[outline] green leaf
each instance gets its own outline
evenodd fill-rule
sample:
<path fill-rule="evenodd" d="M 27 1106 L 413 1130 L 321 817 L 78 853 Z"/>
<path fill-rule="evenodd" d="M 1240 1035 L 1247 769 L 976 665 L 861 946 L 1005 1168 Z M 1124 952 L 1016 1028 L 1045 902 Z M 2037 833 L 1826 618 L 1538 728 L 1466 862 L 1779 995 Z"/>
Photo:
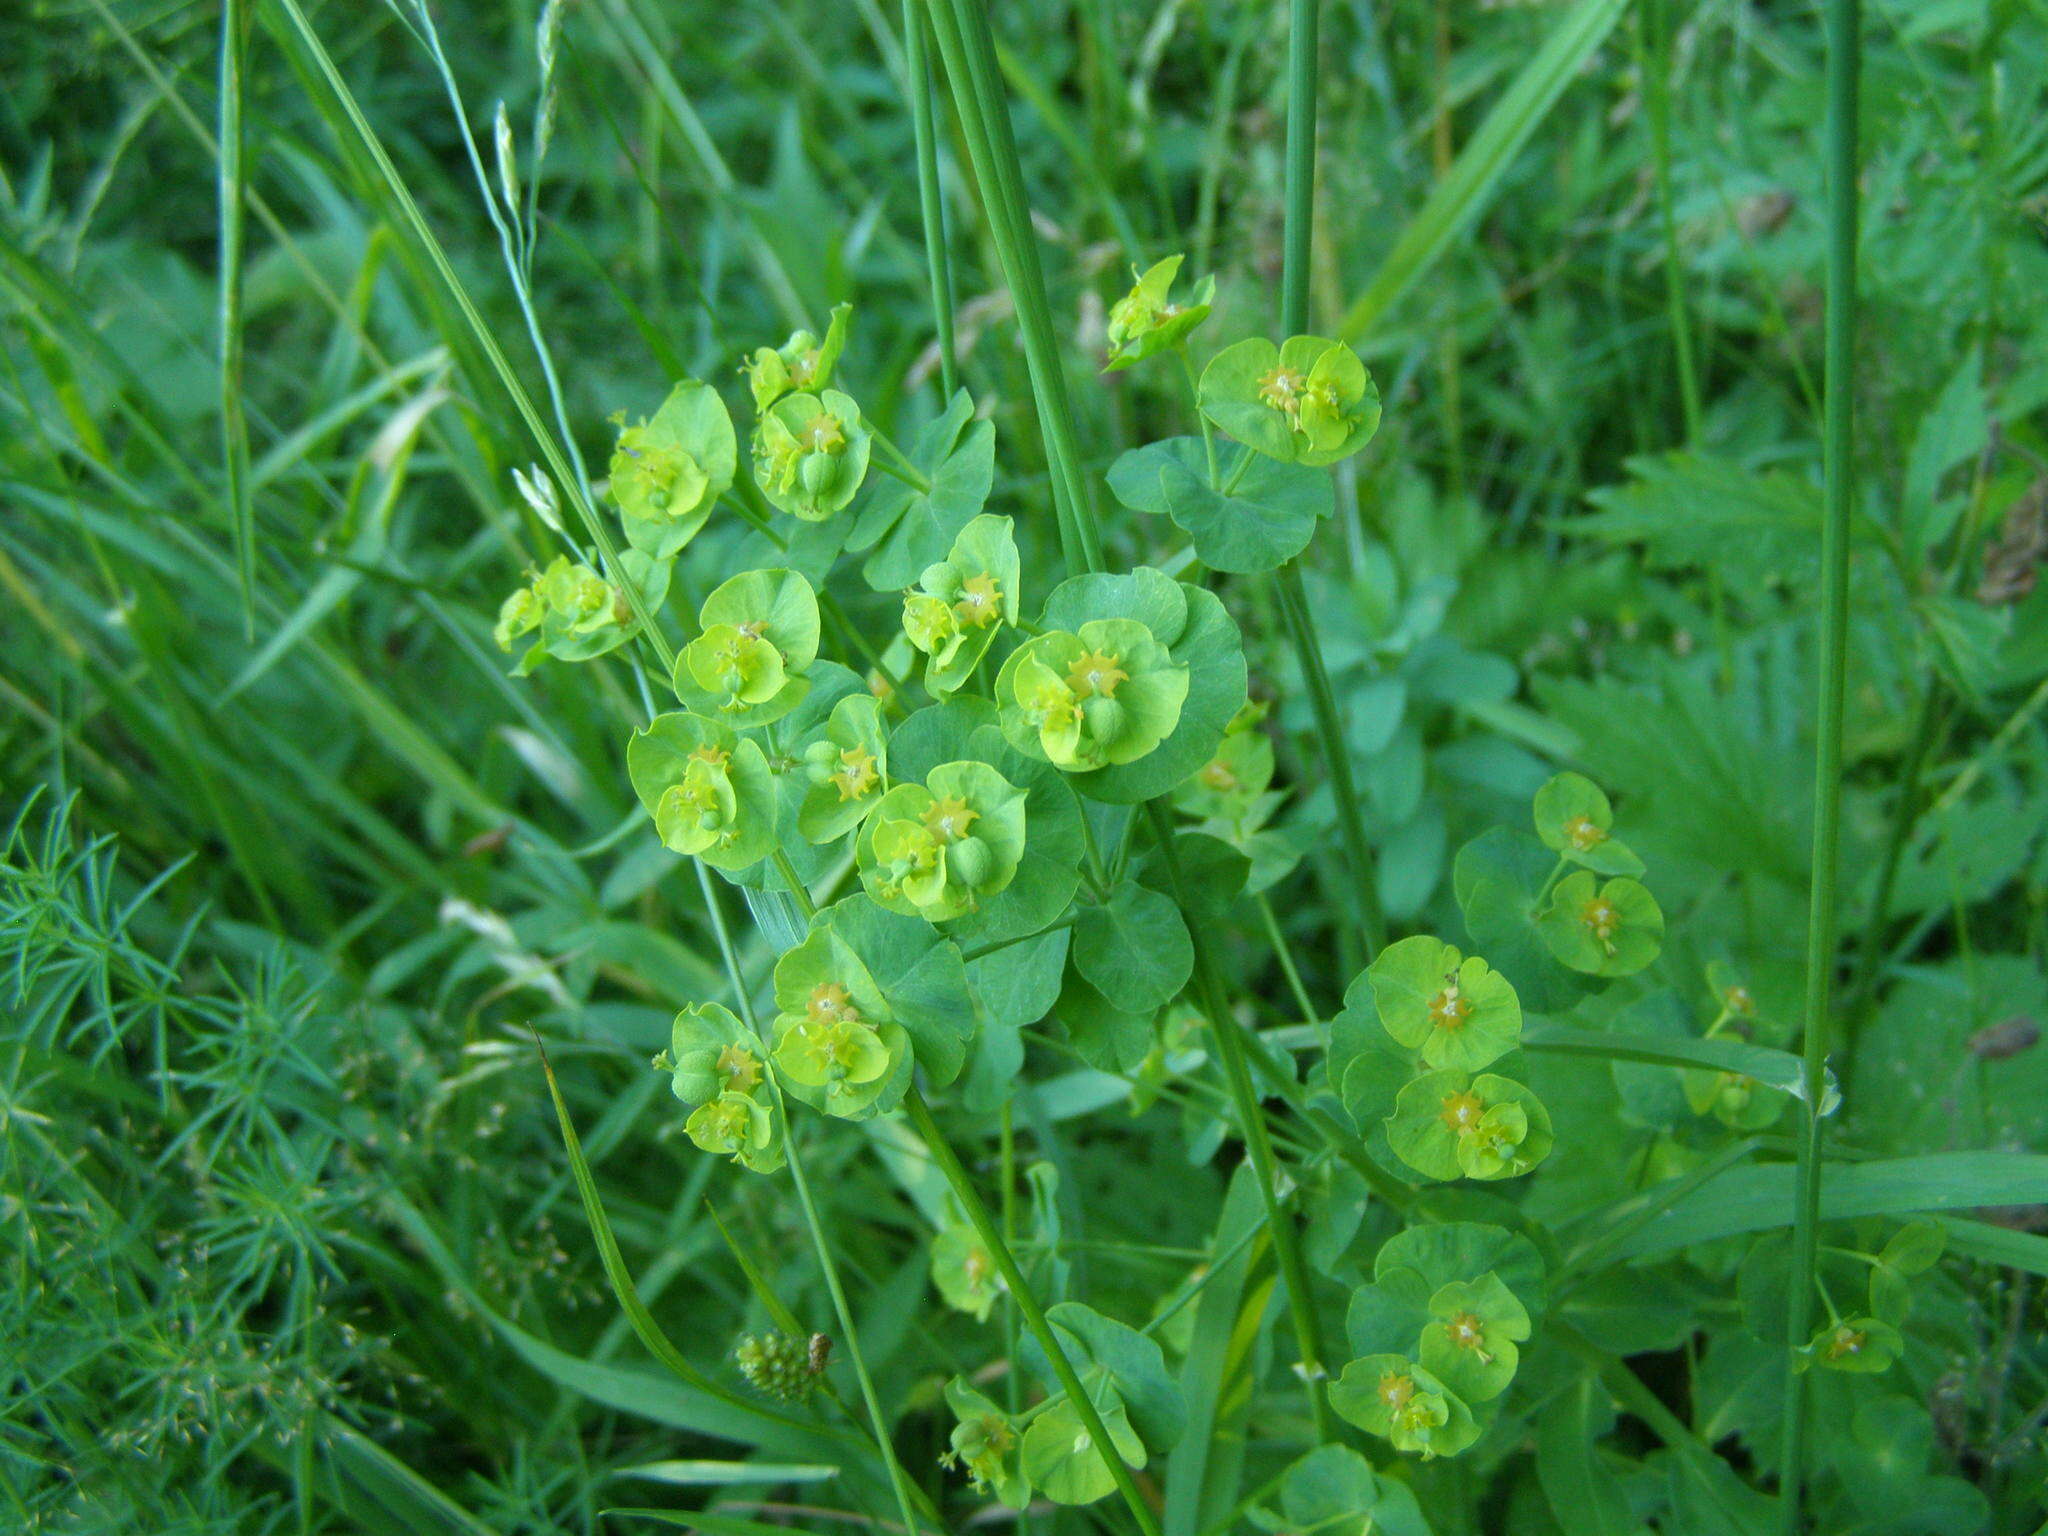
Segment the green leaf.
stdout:
<path fill-rule="evenodd" d="M 1050 1306 L 1046 1315 L 1064 1337 L 1070 1359 L 1080 1371 L 1089 1362 L 1107 1372 L 1135 1428 L 1152 1451 L 1168 1451 L 1181 1439 L 1186 1423 L 1186 1405 L 1181 1389 L 1168 1372 L 1158 1341 L 1078 1302 L 1069 1301 Z"/>
<path fill-rule="evenodd" d="M 875 590 L 899 590 L 913 586 L 926 566 L 946 558 L 957 536 L 983 510 L 994 480 L 994 427 L 986 421 L 973 422 L 973 403 L 964 390 L 956 392 L 944 413 L 921 429 L 906 452 L 913 465 L 930 483 L 928 491 L 889 477 L 878 485 L 857 517 L 847 546 L 856 552 L 873 548 L 863 566 L 863 576 Z"/>
<path fill-rule="evenodd" d="M 1802 1099 L 1806 1097 L 1803 1061 L 1792 1054 L 1729 1037 L 1686 1038 L 1576 1029 L 1544 1023 L 1523 1033 L 1522 1045 L 1531 1052 L 1606 1058 L 1612 1060 L 1737 1074 Z M 1840 1104 L 1840 1094 L 1831 1070 L 1823 1092 L 1821 1114 L 1831 1114 Z"/>
<path fill-rule="evenodd" d="M 1375 1259 L 1376 1282 L 1396 1269 L 1407 1268 L 1421 1276 L 1430 1294 L 1455 1281 L 1470 1281 L 1488 1272 L 1496 1273 L 1533 1316 L 1541 1314 L 1545 1292 L 1545 1265 L 1530 1240 L 1496 1225 L 1457 1221 L 1411 1227 L 1388 1239 Z"/>
<path fill-rule="evenodd" d="M 1589 1536 L 1641 1536 L 1646 1528 L 1633 1517 L 1625 1491 L 1599 1444 L 1613 1430 L 1615 1418 L 1606 1389 L 1593 1376 L 1580 1376 L 1535 1419 L 1535 1465 L 1539 1484 L 1561 1529 Z"/>
<path fill-rule="evenodd" d="M 1499 825 L 1461 847 L 1453 865 L 1453 887 L 1472 943 L 1513 986 L 1524 1007 L 1537 1012 L 1562 1012 L 1573 1006 L 1588 988 L 1586 983 L 1555 960 L 1536 925 L 1535 902 L 1556 861 L 1531 835 Z"/>
<path fill-rule="evenodd" d="M 935 933 L 926 922 L 886 911 L 863 895 L 849 896 L 818 915 L 862 962 L 883 996 L 887 1013 L 907 1031 L 918 1063 L 938 1087 L 949 1083 L 959 1074 L 974 1027 L 974 1014 L 959 946 Z"/>
<path fill-rule="evenodd" d="M 1117 1487 L 1100 1450 L 1093 1445 L 1080 1414 L 1069 1400 L 1061 1398 L 1034 1418 L 1022 1439 L 1022 1474 L 1055 1504 L 1086 1505 L 1106 1496 Z M 1107 1385 L 1090 1392 L 1116 1452 L 1132 1468 L 1142 1468 L 1148 1461 L 1144 1445 L 1130 1424 L 1123 1405 Z"/>
<path fill-rule="evenodd" d="M 1146 1014 L 1168 1002 L 1187 984 L 1192 968 L 1192 944 L 1180 912 L 1169 898 L 1130 879 L 1116 886 L 1105 904 L 1084 906 L 1075 925 L 1072 955 L 1077 970 L 1114 1006 L 1129 1014 Z"/>
<path fill-rule="evenodd" d="M 1206 450 L 1200 438 L 1178 437 L 1127 451 L 1109 468 L 1108 483 L 1120 501 L 1134 510 L 1166 516 L 1191 537 L 1199 560 L 1216 570 L 1242 575 L 1274 570 L 1300 553 L 1312 540 L 1318 521 L 1334 511 L 1334 492 L 1329 476 L 1309 468 L 1260 456 L 1251 463 L 1228 494 L 1210 485 Z"/>

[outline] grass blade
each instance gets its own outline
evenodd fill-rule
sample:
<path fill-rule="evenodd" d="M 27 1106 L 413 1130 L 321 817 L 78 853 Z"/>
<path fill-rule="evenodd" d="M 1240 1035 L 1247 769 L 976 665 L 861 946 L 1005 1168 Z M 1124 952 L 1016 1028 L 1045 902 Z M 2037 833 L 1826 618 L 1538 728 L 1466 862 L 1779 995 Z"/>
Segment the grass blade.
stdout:
<path fill-rule="evenodd" d="M 255 536 L 251 493 L 249 437 L 243 407 L 243 337 L 242 332 L 245 181 L 244 155 L 243 86 L 249 29 L 248 0 L 223 0 L 219 74 L 218 245 L 218 320 L 219 394 L 225 486 L 232 528 L 245 634 L 253 640 L 255 629 Z"/>
<path fill-rule="evenodd" d="M 1626 9 L 1627 0 L 1579 0 L 1509 87 L 1399 237 L 1370 284 L 1348 309 L 1337 334 L 1354 343 L 1372 331 L 1386 313 L 1473 223 L 1487 205 L 1513 159 L 1594 50 L 1602 43 Z"/>

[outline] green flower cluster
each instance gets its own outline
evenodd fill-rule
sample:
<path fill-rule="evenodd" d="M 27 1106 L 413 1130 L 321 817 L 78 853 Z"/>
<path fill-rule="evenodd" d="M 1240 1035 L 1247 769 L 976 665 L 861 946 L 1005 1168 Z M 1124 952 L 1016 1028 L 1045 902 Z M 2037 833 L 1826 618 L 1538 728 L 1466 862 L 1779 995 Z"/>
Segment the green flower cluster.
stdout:
<path fill-rule="evenodd" d="M 1536 794 L 1533 811 L 1538 839 L 1559 857 L 1548 900 L 1536 920 L 1550 954 L 1571 970 L 1602 977 L 1624 977 L 1645 969 L 1661 951 L 1664 921 L 1660 906 L 1637 878 L 1645 868 L 1639 858 L 1612 835 L 1613 815 L 1606 795 L 1591 781 L 1570 772 L 1553 777 Z"/>
<path fill-rule="evenodd" d="M 1203 370 L 1198 387 L 1198 408 L 1209 421 L 1259 453 L 1278 461 L 1316 466 L 1331 464 L 1362 449 L 1376 432 L 1380 417 L 1379 393 L 1361 359 L 1343 342 L 1312 336 L 1295 336 L 1277 346 L 1265 338 L 1249 338 L 1219 352 Z"/>
<path fill-rule="evenodd" d="M 901 783 L 884 795 L 864 823 L 857 845 L 862 881 L 871 896 L 885 908 L 939 923 L 978 909 L 982 901 L 1007 888 L 1023 859 L 1026 830 L 1025 794 L 993 767 L 980 761 L 961 761 L 934 766 L 923 785 Z"/>
<path fill-rule="evenodd" d="M 514 590 L 501 604 L 492 635 L 499 649 L 509 652 L 515 640 L 530 634 L 538 635 L 515 669 L 517 675 L 527 675 L 544 659 L 579 661 L 593 659 L 623 645 L 638 632 L 639 623 L 626 587 L 610 582 L 590 567 L 559 555 L 524 587 Z M 631 549 L 619 555 L 623 581 L 631 581 L 645 611 L 654 612 L 666 597 L 671 565 Z"/>
<path fill-rule="evenodd" d="M 881 991 L 862 959 L 831 925 L 818 924 L 778 961 L 773 978 L 777 1009 L 772 1057 L 781 1080 L 792 1094 L 829 1115 L 852 1120 L 867 1119 L 893 1109 L 909 1086 L 912 1061 L 909 1036 L 890 1015 Z"/>
<path fill-rule="evenodd" d="M 1210 314 L 1216 280 L 1206 275 L 1197 285 L 1191 300 L 1184 304 L 1170 299 L 1170 288 L 1185 258 L 1178 254 L 1163 259 L 1139 275 L 1132 289 L 1109 308 L 1106 327 L 1108 357 L 1104 372 L 1118 371 L 1167 350 L 1182 347 L 1188 335 Z"/>
<path fill-rule="evenodd" d="M 764 412 L 791 391 L 820 391 L 830 383 L 849 328 L 852 306 L 841 302 L 830 313 L 826 335 L 822 340 L 809 330 L 799 329 L 779 348 L 759 347 L 741 367 L 741 372 L 747 379 L 756 413 Z"/>
<path fill-rule="evenodd" d="M 699 612 L 700 633 L 679 654 L 672 680 L 677 695 L 692 709 L 743 726 L 762 726 L 792 711 L 807 695 L 810 685 L 804 674 L 818 656 L 820 626 L 817 599 L 809 581 L 795 570 L 749 570 L 724 582 L 707 597 Z"/>
<path fill-rule="evenodd" d="M 1389 1441 L 1395 1450 L 1430 1458 L 1459 1454 L 1477 1441 L 1483 1428 L 1472 1407 L 1500 1396 L 1510 1384 L 1519 1368 L 1519 1344 L 1530 1337 L 1531 1321 L 1525 1306 L 1491 1270 L 1470 1281 L 1450 1281 L 1433 1288 L 1413 1269 L 1386 1273 L 1376 1284 L 1425 1318 L 1409 1352 L 1379 1351 L 1350 1361 L 1330 1391 L 1331 1406 L 1348 1421 Z"/>
<path fill-rule="evenodd" d="M 669 1048 L 654 1058 L 655 1068 L 670 1074 L 673 1095 L 691 1110 L 684 1128 L 691 1141 L 704 1151 L 725 1156 L 756 1172 L 771 1172 L 783 1165 L 782 1145 L 764 1074 L 767 1054 L 758 1038 L 721 1004 L 706 1002 L 687 1007 L 675 1016 Z"/>
<path fill-rule="evenodd" d="M 1400 1087 L 1386 1125 L 1389 1143 L 1404 1162 L 1429 1178 L 1495 1180 L 1525 1174 L 1546 1156 L 1553 1142 L 1549 1114 L 1530 1088 L 1504 1073 L 1484 1071 L 1518 1048 L 1523 1016 L 1514 988 L 1479 956 L 1467 957 L 1442 940 L 1416 935 L 1386 947 L 1364 974 L 1380 1026 L 1418 1072 Z"/>
<path fill-rule="evenodd" d="M 1010 518 L 979 514 L 956 537 L 947 558 L 925 568 L 916 589 L 904 595 L 903 630 L 912 645 L 926 657 L 925 684 L 934 697 L 944 698 L 967 682 L 1004 625 L 1018 623 L 1021 567 Z"/>
<path fill-rule="evenodd" d="M 822 1345 L 823 1335 L 812 1335 L 810 1340 L 773 1330 L 763 1334 L 742 1336 L 734 1348 L 733 1359 L 743 1378 L 758 1391 L 780 1403 L 795 1404 L 806 1401 L 822 1380 L 826 1348 Z"/>
<path fill-rule="evenodd" d="M 624 529 L 632 546 L 657 559 L 669 559 L 681 551 L 707 523 L 714 501 L 733 484 L 737 460 L 736 437 L 728 411 L 715 389 L 697 380 L 685 380 L 676 385 L 654 416 L 630 426 L 619 416 L 620 431 L 610 462 L 609 493 L 620 509 Z"/>
<path fill-rule="evenodd" d="M 1011 653 L 998 675 L 996 690 L 1005 733 L 1018 749 L 1073 773 L 1134 762 L 1156 749 L 1174 731 L 1190 686 L 1189 671 L 1145 623 L 1133 617 L 1085 621 L 1075 632 L 1053 630 L 1033 637 Z"/>

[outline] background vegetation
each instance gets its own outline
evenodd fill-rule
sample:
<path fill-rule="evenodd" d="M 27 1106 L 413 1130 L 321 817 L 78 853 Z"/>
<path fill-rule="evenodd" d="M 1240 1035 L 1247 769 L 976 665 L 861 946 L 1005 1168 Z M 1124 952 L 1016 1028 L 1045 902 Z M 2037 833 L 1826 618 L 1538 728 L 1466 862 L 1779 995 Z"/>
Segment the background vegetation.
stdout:
<path fill-rule="evenodd" d="M 856 300 L 849 387 L 899 441 L 939 406 L 899 14 L 866 0 L 721 7 L 582 0 L 563 9 L 532 242 L 509 279 L 448 88 L 458 87 L 487 164 L 499 98 L 528 157 L 541 77 L 534 3 L 438 6 L 446 80 L 405 6 L 313 5 L 309 23 L 391 158 L 383 174 L 287 4 L 251 3 L 240 92 L 220 95 L 221 7 L 164 0 L 42 0 L 0 10 L 0 795 L 15 809 L 1 869 L 0 1230 L 5 1236 L 0 1508 L 29 1530 L 597 1531 L 622 1504 L 778 1519 L 811 1505 L 893 1520 L 875 1473 L 740 1470 L 730 1411 L 654 1370 L 612 1302 L 534 1049 L 544 1041 L 640 1294 L 689 1358 L 737 1388 L 728 1352 L 774 1298 L 808 1328 L 831 1315 L 810 1246 L 783 1188 L 696 1153 L 648 1060 L 679 1003 L 724 990 L 703 896 L 635 808 L 620 750 L 640 703 L 618 660 L 512 678 L 489 633 L 500 597 L 557 547 L 511 479 L 537 452 L 462 302 L 543 401 L 524 309 L 548 337 L 581 453 L 603 460 L 613 410 L 649 411 L 679 375 L 729 383 L 739 354 Z M 1361 346 L 1387 406 L 1307 570 L 1378 858 L 1376 894 L 1397 933 L 1455 926 L 1450 855 L 1567 765 L 1603 783 L 1663 884 L 1666 983 L 1697 1011 L 1709 962 L 1740 956 L 1776 1045 L 1794 1039 L 1806 908 L 1820 464 L 1821 30 L 1810 4 L 1434 3 L 1326 6 L 1313 316 Z M 2035 0 L 1872 0 L 1866 8 L 1857 511 L 1843 872 L 1842 1156 L 2038 1150 L 2048 1143 L 2048 1049 L 2037 1045 L 2048 922 L 2048 598 L 2035 583 L 2048 542 L 2048 9 Z M 1171 373 L 1095 376 L 1105 312 L 1138 264 L 1178 250 L 1216 279 L 1218 336 L 1274 332 L 1283 219 L 1284 6 L 1043 2 L 1002 9 L 998 40 L 1092 480 L 1125 448 L 1187 425 Z M 1575 1510 L 1667 1530 L 1762 1529 L 1765 1517 L 1700 1492 L 1686 1441 L 1765 1483 L 1776 1469 L 1779 1352 L 1740 1333 L 1736 1238 L 1581 1291 L 1572 1325 L 1598 1343 L 1604 1375 L 1532 1349 L 1528 1428 L 1478 1467 L 1417 1476 L 1439 1530 L 1574 1530 Z M 2032 1531 L 2048 1457 L 2038 1163 L 1987 1157 L 1928 1207 L 2002 1207 L 1919 1287 L 1902 1364 L 1841 1398 L 1815 1498 L 1826 1530 Z M 1205 1260 L 1234 1163 L 1199 1060 L 1140 1088 L 1051 1020 L 1035 1029 L 1008 1127 L 1019 1229 L 1061 1288 L 1134 1323 Z M 905 1466 L 962 1524 L 981 1503 L 945 1473 L 944 1379 L 1004 1353 L 997 1331 L 936 1305 L 918 1171 L 876 1131 L 812 1121 L 807 1156 Z M 1330 821 L 1305 693 L 1262 585 L 1229 590 L 1293 796 L 1276 824 L 1303 870 L 1216 919 L 1213 943 L 1261 1029 L 1303 1022 L 1265 926 L 1277 924 L 1325 1016 L 1359 962 L 1315 877 Z M 1004 445 L 994 506 L 1050 549 L 1048 485 L 1010 301 L 941 114 L 963 375 Z M 1251 1306 L 1214 1368 L 1216 1452 L 1169 1508 L 1176 1536 L 1236 1519 L 1314 1438 L 1271 1340 L 1280 1309 Z M 1543 1217 L 1627 1200 L 1686 1134 L 1675 1108 L 1598 1060 L 1539 1072 L 1559 1143 L 1527 1199 Z M 1384 1227 L 1327 1168 L 1305 1193 L 1319 1282 L 1338 1301 Z M 676 572 L 684 607 L 732 570 L 743 529 L 713 526 Z M 221 282 L 221 176 L 248 189 L 243 255 Z M 1156 554 L 1165 524 L 1118 515 L 1109 539 L 1125 564 Z M 738 924 L 742 968 L 762 973 L 770 941 Z M 222 304 L 239 308 L 241 355 L 220 349 Z M 1244 1296 L 1273 1281 L 1268 1255 L 1233 1279 Z M 866 595 L 857 614 L 886 629 L 894 598 Z"/>

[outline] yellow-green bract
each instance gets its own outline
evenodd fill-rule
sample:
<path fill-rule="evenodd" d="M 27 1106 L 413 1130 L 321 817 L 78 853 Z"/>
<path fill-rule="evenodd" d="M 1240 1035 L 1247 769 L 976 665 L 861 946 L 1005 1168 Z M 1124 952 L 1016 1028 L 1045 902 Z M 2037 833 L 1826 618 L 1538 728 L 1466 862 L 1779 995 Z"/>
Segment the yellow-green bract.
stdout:
<path fill-rule="evenodd" d="M 1330 464 L 1360 450 L 1376 432 L 1380 417 L 1379 392 L 1360 358 L 1344 343 L 1314 336 L 1294 336 L 1278 346 L 1263 338 L 1247 338 L 1216 355 L 1202 372 L 1198 391 L 1199 409 L 1211 422 L 1258 452 L 1283 461 L 1313 465 Z"/>

